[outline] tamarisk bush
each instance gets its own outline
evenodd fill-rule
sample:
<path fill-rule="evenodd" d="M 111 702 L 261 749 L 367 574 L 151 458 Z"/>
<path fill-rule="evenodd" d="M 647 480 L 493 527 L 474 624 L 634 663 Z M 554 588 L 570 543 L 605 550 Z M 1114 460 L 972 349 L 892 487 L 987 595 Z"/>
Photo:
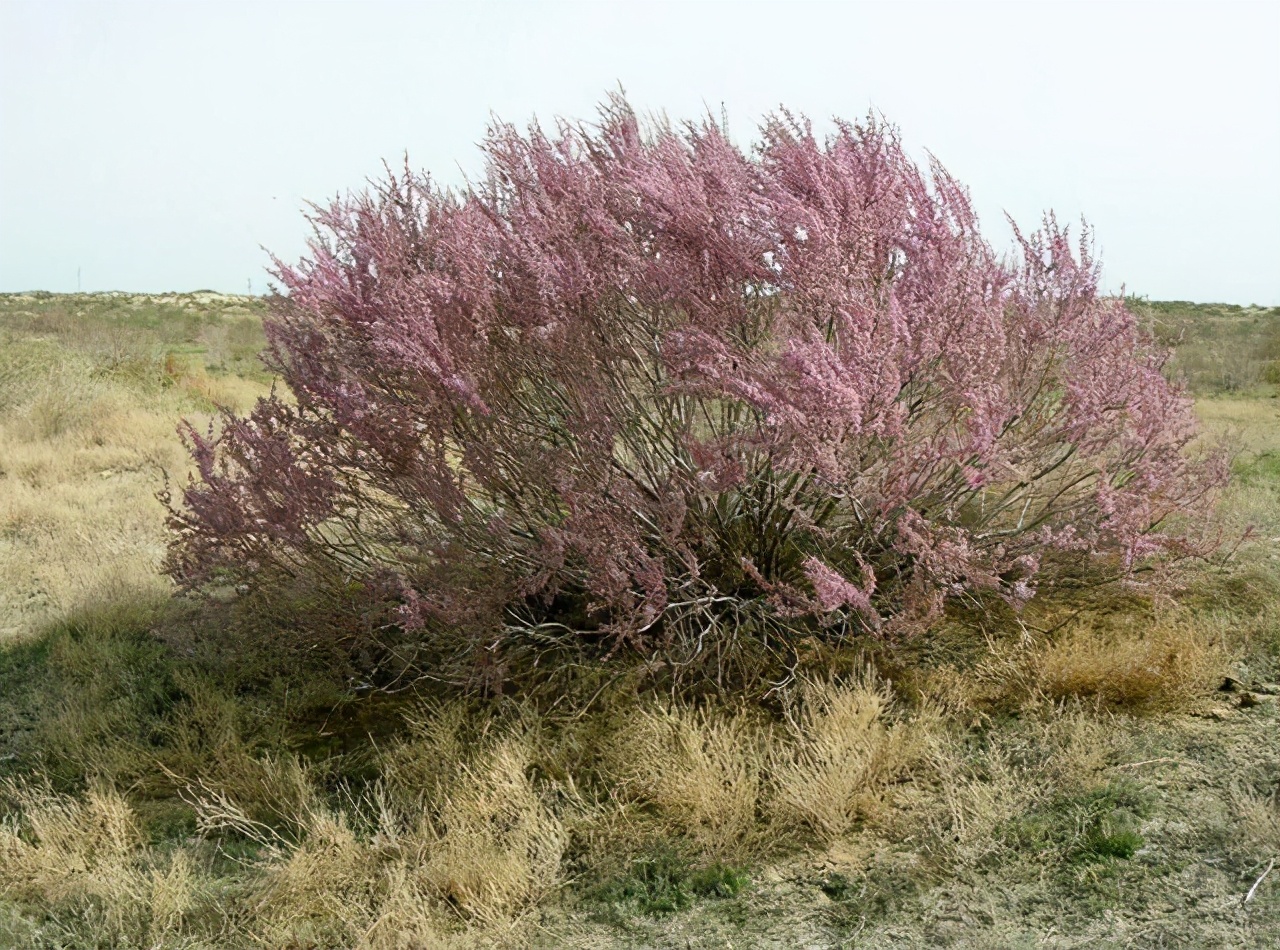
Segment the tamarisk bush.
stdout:
<path fill-rule="evenodd" d="M 805 120 L 785 112 L 765 122 L 757 149 L 744 153 L 717 124 L 645 124 L 616 96 L 595 125 L 491 129 L 482 181 L 454 194 L 407 170 L 316 212 L 308 257 L 274 272 L 284 289 L 267 320 L 269 363 L 293 396 L 264 398 L 247 417 L 225 414 L 215 434 L 185 430 L 199 472 L 171 510 L 170 574 L 191 585 L 222 574 L 322 573 L 382 593 L 398 630 L 469 652 L 551 642 L 633 649 L 679 662 L 745 640 L 778 644 L 794 636 L 903 635 L 923 625 L 951 595 L 998 596 L 1020 605 L 1067 564 L 1108 563 L 1122 575 L 1153 559 L 1203 551 L 1193 531 L 1226 474 L 1221 458 L 1186 452 L 1195 430 L 1189 400 L 1161 374 L 1163 359 L 1120 300 L 1101 296 L 1087 231 L 1074 247 L 1052 216 L 1002 260 L 982 238 L 966 190 L 935 163 L 922 171 L 883 122 L 841 123 L 821 141 Z"/>

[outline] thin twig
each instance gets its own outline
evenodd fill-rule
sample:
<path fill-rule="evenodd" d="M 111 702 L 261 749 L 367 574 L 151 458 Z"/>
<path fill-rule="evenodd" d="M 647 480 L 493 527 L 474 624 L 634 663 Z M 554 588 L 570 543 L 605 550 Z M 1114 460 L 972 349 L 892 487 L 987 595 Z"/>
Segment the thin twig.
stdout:
<path fill-rule="evenodd" d="M 1115 769 L 1135 768 L 1141 766 L 1160 763 L 1178 763 L 1182 761 L 1176 758 L 1164 757 L 1157 758 L 1136 762 L 1119 764 L 1111 767 Z"/>
<path fill-rule="evenodd" d="M 1253 897 L 1259 886 L 1271 871 L 1275 865 L 1276 859 L 1272 857 L 1267 867 L 1254 883 L 1242 901 L 1242 906 L 1247 904 Z"/>

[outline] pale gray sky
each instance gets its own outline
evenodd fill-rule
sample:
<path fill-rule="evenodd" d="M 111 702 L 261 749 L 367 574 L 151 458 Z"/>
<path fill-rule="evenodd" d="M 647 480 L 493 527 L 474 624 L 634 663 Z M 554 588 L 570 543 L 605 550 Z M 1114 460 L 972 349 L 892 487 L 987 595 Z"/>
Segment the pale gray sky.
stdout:
<path fill-rule="evenodd" d="M 1050 207 L 1068 221 L 1084 216 L 1096 227 L 1108 287 L 1160 298 L 1280 305 L 1280 3 L 1094 3 L 916 4 L 692 3 L 193 3 L 135 4 L 0 1 L 0 290 L 75 290 L 79 269 L 84 290 L 264 290 L 267 248 L 294 259 L 304 246 L 303 203 L 357 187 L 407 150 L 412 163 L 451 183 L 478 169 L 476 145 L 492 112 L 506 119 L 590 118 L 604 93 L 622 83 L 636 107 L 688 118 L 726 107 L 735 137 L 749 142 L 760 117 L 781 103 L 815 118 L 860 117 L 872 106 L 900 127 L 912 152 L 933 151 L 971 190 L 989 238 L 1002 250 L 1009 240 L 1003 212 L 1030 226 Z"/>

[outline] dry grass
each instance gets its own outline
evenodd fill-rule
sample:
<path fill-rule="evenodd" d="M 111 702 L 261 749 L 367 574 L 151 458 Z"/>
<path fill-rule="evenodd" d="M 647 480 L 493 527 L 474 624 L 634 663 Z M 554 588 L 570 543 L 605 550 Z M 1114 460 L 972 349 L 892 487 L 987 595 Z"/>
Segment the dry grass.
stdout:
<path fill-rule="evenodd" d="M 884 810 L 887 785 L 909 771 L 926 750 L 925 739 L 933 718 L 927 710 L 912 721 L 892 721 L 891 712 L 895 701 L 887 684 L 877 681 L 870 670 L 848 683 L 812 682 L 805 685 L 800 716 L 792 722 L 786 741 L 775 746 L 770 769 L 774 790 L 772 811 L 785 824 L 800 824 L 827 841 L 844 836 L 863 820 Z"/>
<path fill-rule="evenodd" d="M 535 750 L 529 737 L 512 730 L 450 763 L 428 797 L 405 786 L 404 779 L 435 759 L 430 743 L 423 743 L 423 761 L 416 762 L 412 740 L 394 751 L 391 778 L 338 808 L 321 797 L 307 768 L 298 761 L 263 763 L 261 774 L 283 785 L 294 802 L 292 814 L 272 822 L 255 816 L 260 801 L 241 802 L 236 792 L 206 784 L 195 794 L 201 829 L 210 836 L 231 833 L 257 842 L 262 848 L 243 924 L 265 946 L 385 947 L 452 946 L 509 935 L 526 911 L 562 883 L 562 860 L 569 839 L 564 823 L 548 803 L 548 794 L 529 777 Z"/>
<path fill-rule="evenodd" d="M 313 806 L 299 821 L 303 840 L 290 844 L 249 818 L 226 798 L 205 800 L 203 816 L 208 829 L 233 827 L 264 846 L 247 886 L 217 895 L 206 861 L 196 860 L 193 850 L 179 847 L 164 853 L 148 845 L 135 812 L 115 790 L 94 788 L 82 798 L 54 794 L 46 789 L 11 789 L 18 811 L 0 830 L 0 896 L 42 909 L 54 922 L 64 922 L 70 941 L 86 932 L 115 946 L 245 946 L 245 941 L 261 947 L 406 948 L 463 947 L 511 933 L 512 920 L 498 912 L 524 897 L 509 854 L 489 852 L 474 852 L 458 840 L 476 832 L 474 825 L 452 832 L 453 848 L 431 849 L 436 842 L 417 828 L 406 832 L 388 820 L 371 834 L 356 833 L 345 814 Z M 466 907 L 450 905 L 441 884 L 458 879 L 460 873 L 509 884 L 501 893 L 486 885 L 466 894 Z M 483 926 L 460 927 L 458 912 L 475 915 Z M 495 818 L 463 808 L 468 820 Z M 514 877 L 502 878 L 503 861 Z M 459 854 L 469 863 L 459 868 Z"/>
<path fill-rule="evenodd" d="M 437 805 L 445 796 L 461 765 L 466 761 L 476 741 L 483 741 L 484 736 L 466 735 L 472 731 L 474 712 L 462 703 L 428 703 L 405 714 L 406 735 L 402 740 L 383 750 L 379 757 L 381 773 L 391 794 L 402 800 L 418 799 Z"/>
<path fill-rule="evenodd" d="M 1057 800 L 1081 797 L 1107 785 L 1115 762 L 1125 757 L 1128 733 L 1120 724 L 1077 703 L 1058 705 L 1050 716 L 1030 720 L 1020 729 L 991 734 L 978 745 L 956 730 L 935 730 L 929 737 L 927 754 L 917 770 L 920 780 L 898 810 L 881 825 L 882 833 L 898 840 L 918 840 L 920 854 L 938 875 L 957 875 L 1007 860 L 1021 860 L 1021 844 L 1009 833 L 1024 816 Z"/>
<path fill-rule="evenodd" d="M 92 787 L 82 799 L 54 793 L 46 788 L 9 786 L 7 794 L 17 808 L 0 828 L 0 894 L 80 918 L 103 937 L 116 941 L 160 946 L 181 930 L 188 914 L 202 901 L 200 874 L 189 854 L 180 849 L 163 856 L 147 845 L 143 830 L 132 808 L 118 792 L 106 787 Z"/>
<path fill-rule="evenodd" d="M 1136 620 L 1128 631 L 1080 627 L 1057 639 L 1032 658 L 1031 677 L 1037 691 L 1052 700 L 1074 697 L 1095 698 L 1111 706 L 1151 710 L 1177 710 L 1196 708 L 1221 680 L 1228 667 L 1227 658 L 1199 627 L 1187 621 L 1157 623 L 1149 627 Z"/>
<path fill-rule="evenodd" d="M 676 706 L 640 710 L 617 735 L 609 751 L 611 777 L 628 797 L 653 807 L 671 832 L 713 851 L 730 850 L 740 845 L 756 828 L 768 739 L 758 725 L 742 714 L 727 714 L 723 711 Z"/>
<path fill-rule="evenodd" d="M 234 376 L 211 376 L 202 363 L 186 358 L 147 357 L 158 364 L 156 374 L 124 372 L 119 342 L 115 348 L 93 341 L 101 321 L 65 316 L 55 331 L 0 311 L 0 424 L 0 640 L 26 637 L 94 599 L 164 596 L 170 587 L 156 572 L 164 550 L 163 510 L 156 498 L 166 471 L 180 481 L 189 466 L 176 434 L 176 423 L 183 415 L 202 422 L 215 404 L 243 409 L 268 388 L 262 382 Z M 128 366 L 146 362 L 136 355 Z"/>
<path fill-rule="evenodd" d="M 163 553 L 163 510 L 153 496 L 161 485 L 160 472 L 144 457 L 166 442 L 148 424 L 160 421 L 137 412 L 113 425 L 109 418 L 96 427 L 105 442 L 101 447 L 73 432 L 51 442 L 29 443 L 13 437 L 0 422 L 0 518 L 0 640 L 26 636 L 92 601 L 136 593 L 144 597 L 167 594 L 169 589 L 156 570 Z M 142 451 L 112 440 L 113 431 L 130 440 L 147 440 Z M 169 461 L 174 471 L 182 470 L 176 450 Z"/>
<path fill-rule="evenodd" d="M 1247 532 L 1252 536 L 1239 553 L 1246 559 L 1259 556 L 1270 559 L 1280 530 L 1280 481 L 1275 478 L 1280 452 L 1280 399 L 1221 398 L 1197 400 L 1195 411 L 1204 428 L 1204 440 L 1224 440 L 1237 455 L 1234 483 L 1219 507 L 1218 517 L 1229 543 Z"/>
<path fill-rule="evenodd" d="M 920 679 L 922 694 L 954 721 L 975 724 L 1012 712 L 1038 713 L 1064 701 L 1086 700 L 1097 707 L 1143 714 L 1202 709 L 1229 670 L 1232 650 L 1245 628 L 1238 621 L 1208 612 L 1174 608 L 1157 610 L 1137 607 L 1120 613 L 1082 614 L 1047 636 L 1013 631 L 1001 638 L 989 637 L 973 666 L 944 665 L 926 672 Z"/>
<path fill-rule="evenodd" d="M 938 726 L 936 713 L 926 708 L 909 716 L 896 710 L 890 687 L 869 670 L 845 682 L 807 682 L 793 714 L 783 726 L 772 729 L 757 717 L 716 706 L 693 707 L 676 704 L 634 712 L 626 726 L 617 732 L 608 751 L 608 775 L 628 800 L 642 804 L 670 834 L 695 845 L 704 853 L 723 857 L 765 852 L 800 831 L 828 844 L 847 835 L 863 823 L 892 808 L 887 796 L 892 783 L 904 777 L 927 754 L 929 739 Z"/>
<path fill-rule="evenodd" d="M 1036 801 L 1041 792 L 1025 767 L 1019 765 L 1008 750 L 996 746 L 983 750 L 977 755 L 967 755 L 961 745 L 940 744 L 931 754 L 930 763 L 937 777 L 936 797 L 926 800 L 921 809 L 929 836 L 928 847 L 932 861 L 953 868 L 974 868 L 1004 848 L 999 831 Z"/>
<path fill-rule="evenodd" d="M 1242 842 L 1255 856 L 1265 859 L 1274 857 L 1280 860 L 1280 785 L 1273 789 L 1269 794 L 1263 795 L 1237 784 L 1232 788 L 1231 801 L 1240 829 Z"/>
<path fill-rule="evenodd" d="M 532 754 L 527 744 L 514 737 L 504 741 L 475 763 L 461 769 L 459 787 L 445 798 L 434 824 L 419 823 L 419 833 L 434 846 L 422 871 L 424 881 L 440 898 L 469 918 L 498 923 L 535 903 L 558 885 L 567 838 L 563 823 L 550 809 L 528 775 Z"/>
<path fill-rule="evenodd" d="M 1280 400 L 1218 397 L 1196 400 L 1195 413 L 1209 439 L 1225 436 L 1230 439 L 1240 451 L 1253 455 L 1280 449 Z"/>

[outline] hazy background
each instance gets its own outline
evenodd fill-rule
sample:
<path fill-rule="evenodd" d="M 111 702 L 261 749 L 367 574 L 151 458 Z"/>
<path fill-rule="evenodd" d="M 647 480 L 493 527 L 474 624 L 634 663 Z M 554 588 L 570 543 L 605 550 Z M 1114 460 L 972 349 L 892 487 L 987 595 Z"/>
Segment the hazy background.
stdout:
<path fill-rule="evenodd" d="M 590 118 L 604 93 L 621 83 L 636 106 L 687 118 L 726 107 L 735 137 L 749 143 L 761 116 L 781 103 L 816 118 L 861 116 L 872 106 L 899 126 L 912 152 L 932 151 L 972 190 L 989 238 L 1002 249 L 1009 240 L 1002 213 L 1033 226 L 1047 207 L 1069 221 L 1085 215 L 1096 228 L 1109 286 L 1152 297 L 1280 305 L 1280 3 L 1005 4 L 589 3 L 28 3 L 0 1 L 0 290 L 76 290 L 78 269 L 83 289 L 264 291 L 267 247 L 288 259 L 303 252 L 303 203 L 357 187 L 407 150 L 413 164 L 452 184 L 478 169 L 476 146 L 492 113 L 523 124 L 533 116 Z"/>

